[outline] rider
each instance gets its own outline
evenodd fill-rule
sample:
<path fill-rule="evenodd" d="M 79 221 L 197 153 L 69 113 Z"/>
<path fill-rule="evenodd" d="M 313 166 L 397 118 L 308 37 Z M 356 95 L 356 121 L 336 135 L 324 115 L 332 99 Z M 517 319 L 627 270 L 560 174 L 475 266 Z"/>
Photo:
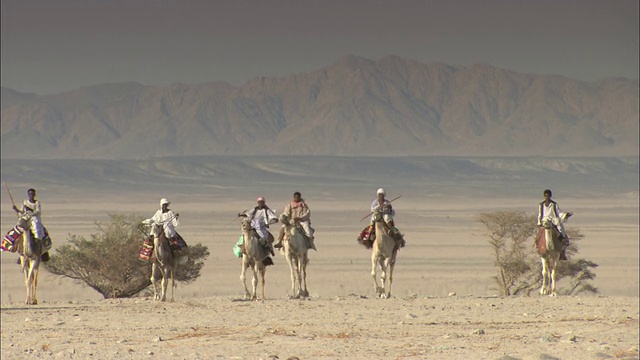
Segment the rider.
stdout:
<path fill-rule="evenodd" d="M 276 255 L 273 249 L 274 236 L 268 231 L 269 225 L 277 223 L 278 219 L 275 214 L 266 204 L 265 198 L 260 195 L 257 199 L 257 206 L 243 213 L 238 213 L 238 217 L 246 217 L 250 219 L 252 228 L 255 230 L 263 243 L 267 244 L 272 255 Z"/>
<path fill-rule="evenodd" d="M 48 236 L 41 220 L 41 203 L 36 198 L 36 189 L 30 188 L 27 192 L 28 199 L 24 200 L 21 210 L 13 204 L 13 209 L 23 220 L 31 222 L 31 232 L 35 238 L 43 240 Z M 42 253 L 42 260 L 46 262 L 49 258 L 49 252 Z"/>
<path fill-rule="evenodd" d="M 41 203 L 35 199 L 36 193 L 36 189 L 31 188 L 27 191 L 28 199 L 23 201 L 22 209 L 18 209 L 14 204 L 13 210 L 17 212 L 19 216 L 20 216 L 26 220 L 31 222 L 31 230 L 35 238 L 43 239 L 45 235 L 44 231 L 44 227 L 41 220 Z"/>
<path fill-rule="evenodd" d="M 287 218 L 294 221 L 296 223 L 300 224 L 308 240 L 310 248 L 317 250 L 314 243 L 314 234 L 315 230 L 310 226 L 310 209 L 302 197 L 300 192 L 296 191 L 293 195 L 293 200 L 287 204 L 283 211 Z M 281 248 L 285 233 L 285 225 L 283 224 L 279 232 L 278 242 L 273 246 L 276 248 Z"/>
<path fill-rule="evenodd" d="M 395 226 L 393 218 L 395 215 L 395 211 L 392 207 L 391 203 L 385 197 L 385 191 L 382 187 L 377 190 L 377 198 L 372 202 L 371 207 L 371 211 L 372 213 L 377 209 L 382 213 L 384 222 L 388 225 L 390 229 L 390 233 L 395 240 L 399 247 L 405 247 L 405 241 L 403 236 Z M 373 224 L 374 219 L 372 214 L 371 221 L 371 224 Z"/>
<path fill-rule="evenodd" d="M 146 219 L 141 223 L 148 225 L 155 223 L 162 224 L 163 226 L 165 236 L 171 241 L 173 239 L 179 236 L 175 229 L 179 224 L 179 213 L 175 213 L 167 207 L 170 205 L 170 201 L 166 198 L 162 198 L 160 201 L 160 208 L 150 219 Z M 151 239 L 153 233 L 151 229 L 150 237 Z"/>
<path fill-rule="evenodd" d="M 564 245 L 561 257 L 561 260 L 566 260 L 565 250 L 569 245 L 569 240 L 564 227 L 564 223 L 574 214 L 571 212 L 565 213 L 561 212 L 557 203 L 551 199 L 552 197 L 552 192 L 549 188 L 543 191 L 544 200 L 539 203 L 539 208 L 538 212 L 537 225 L 541 228 L 544 219 L 550 220 L 556 227 L 560 233 L 560 237 Z"/>

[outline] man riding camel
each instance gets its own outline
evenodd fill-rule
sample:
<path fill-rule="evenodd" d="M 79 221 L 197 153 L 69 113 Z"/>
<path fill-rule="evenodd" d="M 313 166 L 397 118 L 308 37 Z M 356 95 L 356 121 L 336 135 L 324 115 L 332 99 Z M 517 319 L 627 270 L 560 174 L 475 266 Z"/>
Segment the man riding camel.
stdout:
<path fill-rule="evenodd" d="M 248 217 L 251 221 L 251 225 L 258 235 L 262 243 L 269 247 L 269 250 L 272 256 L 276 254 L 273 249 L 274 236 L 268 231 L 269 225 L 277 223 L 278 219 L 273 211 L 266 205 L 266 201 L 264 197 L 261 196 L 257 198 L 257 206 L 243 213 L 239 213 L 237 217 Z M 240 244 L 241 249 L 245 247 Z"/>
<path fill-rule="evenodd" d="M 393 209 L 391 203 L 385 197 L 386 194 L 384 188 L 379 188 L 377 191 L 377 198 L 372 202 L 371 207 L 371 211 L 374 212 L 377 208 L 383 215 L 383 219 L 385 223 L 386 223 L 390 230 L 390 235 L 395 239 L 397 244 L 401 247 L 405 247 L 405 241 L 403 238 L 403 236 L 395 225 L 393 217 L 395 216 L 395 209 Z M 373 225 L 373 214 L 371 220 Z"/>
<path fill-rule="evenodd" d="M 287 218 L 294 221 L 294 223 L 299 224 L 302 228 L 307 239 L 310 248 L 317 251 L 314 242 L 314 234 L 315 230 L 310 226 L 310 209 L 302 197 L 299 191 L 294 192 L 292 201 L 287 204 L 283 211 Z M 283 224 L 279 232 L 278 242 L 273 246 L 276 248 L 281 248 L 285 233 L 285 225 Z"/>
<path fill-rule="evenodd" d="M 42 222 L 41 217 L 41 205 L 40 201 L 36 199 L 36 189 L 30 188 L 27 192 L 28 199 L 24 200 L 20 210 L 17 206 L 13 205 L 13 209 L 18 215 L 22 219 L 27 222 L 30 222 L 30 229 L 33 237 L 44 241 L 48 235 Z M 43 261 L 48 261 L 49 257 L 49 252 L 44 252 L 41 257 Z M 51 247 L 50 238 L 49 241 L 46 247 Z"/>
<path fill-rule="evenodd" d="M 544 200 L 539 204 L 537 223 L 538 227 L 542 227 L 543 221 L 547 219 L 555 226 L 560 234 L 560 238 L 563 243 L 563 248 L 560 260 L 567 260 L 565 251 L 569 244 L 569 240 L 565 230 L 564 223 L 574 214 L 571 212 L 565 213 L 561 212 L 557 203 L 551 199 L 552 197 L 552 192 L 549 188 L 543 191 Z"/>
<path fill-rule="evenodd" d="M 150 225 L 154 223 L 162 224 L 164 232 L 164 234 L 169 241 L 170 246 L 173 251 L 177 251 L 182 250 L 187 247 L 187 245 L 183 238 L 179 235 L 175 229 L 175 227 L 179 226 L 179 213 L 175 213 L 169 209 L 170 201 L 166 198 L 162 198 L 160 201 L 160 208 L 151 218 L 143 220 L 142 223 L 146 225 Z M 152 245 L 153 243 L 153 229 L 150 230 L 149 240 Z"/>
<path fill-rule="evenodd" d="M 389 233 L 394 239 L 398 247 L 404 247 L 406 243 L 403 236 L 395 225 L 393 217 L 395 216 L 395 211 L 392 206 L 390 201 L 385 198 L 386 193 L 382 187 L 377 190 L 377 198 L 372 202 L 371 207 L 372 216 L 370 225 L 363 230 L 358 238 L 358 242 L 364 245 L 368 248 L 370 248 L 373 242 L 374 235 L 374 219 L 373 214 L 376 209 L 383 215 L 383 220 L 389 229 Z"/>

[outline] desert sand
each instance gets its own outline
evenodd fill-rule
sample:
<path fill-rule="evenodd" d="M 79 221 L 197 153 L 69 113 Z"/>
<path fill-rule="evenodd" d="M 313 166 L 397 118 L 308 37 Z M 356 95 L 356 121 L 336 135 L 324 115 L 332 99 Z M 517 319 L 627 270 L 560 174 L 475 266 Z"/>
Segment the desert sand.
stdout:
<path fill-rule="evenodd" d="M 121 192 L 59 189 L 51 187 L 40 192 L 46 225 L 54 238 L 54 247 L 64 244 L 69 233 L 87 236 L 95 231 L 94 221 L 106 221 L 109 213 L 131 212 L 152 216 L 160 196 L 170 197 L 174 211 L 180 212 L 180 232 L 189 243 L 207 245 L 211 254 L 199 279 L 192 284 L 177 286 L 174 303 L 157 303 L 147 297 L 127 299 L 104 299 L 93 290 L 41 270 L 37 306 L 24 306 L 25 289 L 16 254 L 1 254 L 2 270 L 2 358 L 147 359 L 289 359 L 347 358 L 432 359 L 545 359 L 638 358 L 639 327 L 638 280 L 638 192 L 617 194 L 605 197 L 555 196 L 564 209 L 576 212 L 568 225 L 579 228 L 584 235 L 578 256 L 597 262 L 595 285 L 600 291 L 599 295 L 499 297 L 491 278 L 496 272 L 482 226 L 473 219 L 478 213 L 501 210 L 535 211 L 536 199 L 523 197 L 463 196 L 454 193 L 432 194 L 420 199 L 407 192 L 396 204 L 398 222 L 409 244 L 399 252 L 390 299 L 376 299 L 370 274 L 370 252 L 356 242 L 357 233 L 367 223 L 358 221 L 367 213 L 371 198 L 357 194 L 303 189 L 313 213 L 313 225 L 317 230 L 318 252 L 311 252 L 308 270 L 309 300 L 287 299 L 290 288 L 289 270 L 282 255 L 278 254 L 267 271 L 266 302 L 243 301 L 239 259 L 234 257 L 231 248 L 239 232 L 233 215 L 253 204 L 255 195 L 223 191 L 207 194 L 186 191 L 125 193 Z M 289 196 L 289 188 L 264 194 L 272 208 L 282 209 Z M 2 199 L 2 230 L 10 228 L 14 220 L 5 195 Z M 606 201 L 609 211 L 602 212 L 602 203 Z"/>

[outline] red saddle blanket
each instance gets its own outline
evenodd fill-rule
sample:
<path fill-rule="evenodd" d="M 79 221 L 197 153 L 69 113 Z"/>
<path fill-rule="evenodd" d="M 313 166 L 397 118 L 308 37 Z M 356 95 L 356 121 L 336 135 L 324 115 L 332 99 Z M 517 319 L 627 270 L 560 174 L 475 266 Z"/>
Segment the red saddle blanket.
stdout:
<path fill-rule="evenodd" d="M 176 237 L 169 239 L 169 244 L 172 251 L 175 256 L 179 257 L 185 255 L 188 248 L 185 240 L 177 233 Z M 138 256 L 140 260 L 147 261 L 152 261 L 153 248 L 154 246 L 152 238 L 146 238 L 143 243 Z"/>

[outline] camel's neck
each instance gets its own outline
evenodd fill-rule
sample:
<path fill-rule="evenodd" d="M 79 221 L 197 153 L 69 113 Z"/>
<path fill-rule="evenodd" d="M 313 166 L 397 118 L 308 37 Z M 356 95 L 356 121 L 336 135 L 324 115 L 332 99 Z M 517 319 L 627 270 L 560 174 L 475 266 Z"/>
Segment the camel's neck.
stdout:
<path fill-rule="evenodd" d="M 244 243 L 245 249 L 248 253 L 252 252 L 253 248 L 252 234 L 253 232 L 252 230 L 246 231 L 248 230 L 244 230 L 243 233 L 244 239 Z"/>
<path fill-rule="evenodd" d="M 378 221 L 376 222 L 375 223 L 375 231 L 376 237 L 375 241 L 377 249 L 383 250 L 386 245 L 385 246 L 385 241 L 386 239 L 390 239 L 390 237 L 387 233 L 387 230 L 385 225 L 383 221 Z"/>
<path fill-rule="evenodd" d="M 546 246 L 549 251 L 551 245 L 552 247 L 554 243 L 553 236 L 554 233 L 552 228 L 545 228 L 545 236 Z"/>
<path fill-rule="evenodd" d="M 37 255 L 35 250 L 36 246 L 35 246 L 33 237 L 30 229 L 26 229 L 24 233 L 23 234 L 23 254 L 27 257 L 31 258 Z"/>
<path fill-rule="evenodd" d="M 171 253 L 170 251 L 168 242 L 166 238 L 162 232 L 161 235 L 154 237 L 154 243 L 156 254 L 157 259 L 162 262 L 166 262 L 170 260 Z"/>

